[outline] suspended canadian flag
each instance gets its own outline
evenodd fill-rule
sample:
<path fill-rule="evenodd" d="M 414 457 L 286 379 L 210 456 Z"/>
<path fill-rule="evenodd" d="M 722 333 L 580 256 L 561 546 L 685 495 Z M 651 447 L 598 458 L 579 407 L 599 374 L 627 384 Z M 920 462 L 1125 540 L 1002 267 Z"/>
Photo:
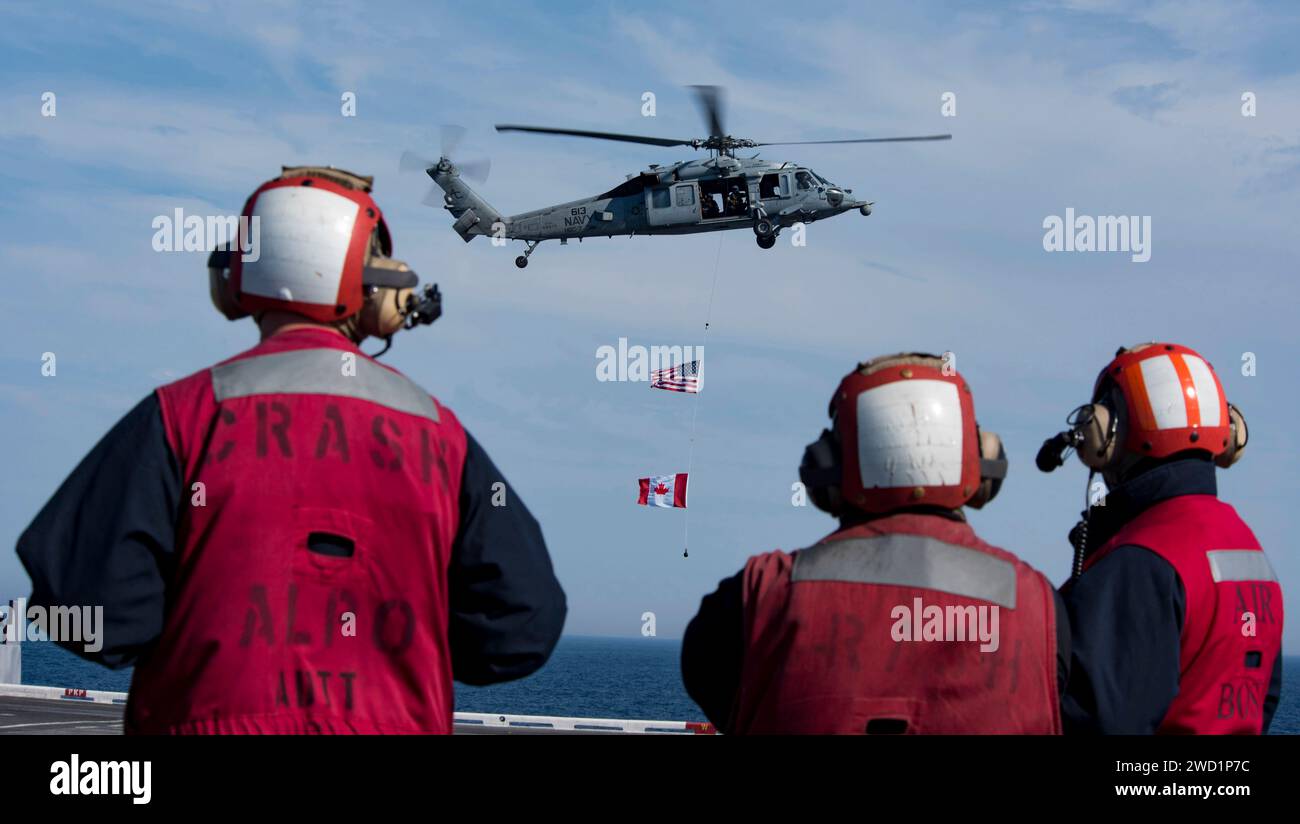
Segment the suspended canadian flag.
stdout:
<path fill-rule="evenodd" d="M 676 507 L 685 508 L 687 504 L 687 473 L 678 473 L 674 475 L 656 476 L 639 479 L 640 490 L 637 503 L 643 505 L 670 508 Z"/>

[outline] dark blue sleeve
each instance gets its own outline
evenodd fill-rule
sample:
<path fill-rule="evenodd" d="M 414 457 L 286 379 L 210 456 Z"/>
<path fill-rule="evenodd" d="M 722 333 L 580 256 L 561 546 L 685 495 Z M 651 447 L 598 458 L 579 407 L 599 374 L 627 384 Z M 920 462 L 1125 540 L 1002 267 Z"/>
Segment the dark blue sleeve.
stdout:
<path fill-rule="evenodd" d="M 130 665 L 157 640 L 163 628 L 167 571 L 171 566 L 182 485 L 179 466 L 166 440 L 158 398 L 152 393 L 117 423 L 70 474 L 19 539 L 16 550 L 33 583 L 31 606 L 102 607 L 102 630 L 95 644 L 60 639 L 60 645 L 87 659 L 115 668 Z"/>
<path fill-rule="evenodd" d="M 744 648 L 742 573 L 722 580 L 715 592 L 703 597 L 699 611 L 686 628 L 681 651 L 681 667 L 683 683 L 687 692 L 717 729 L 725 733 L 733 704 L 739 692 Z"/>
<path fill-rule="evenodd" d="M 1061 704 L 1066 734 L 1152 734 L 1159 727 L 1179 688 L 1181 635 L 1185 612 L 1185 592 L 1181 581 L 1171 564 L 1145 548 L 1130 545 L 1117 548 L 1082 574 L 1064 593 L 1072 631 L 1072 661 L 1067 692 Z"/>
<path fill-rule="evenodd" d="M 536 671 L 547 661 L 562 631 L 567 609 L 565 595 L 554 573 L 539 525 L 478 443 L 467 433 L 467 450 L 460 491 L 460 522 L 448 571 L 450 611 L 449 634 L 454 678 L 467 685 L 485 685 L 524 677 Z"/>
<path fill-rule="evenodd" d="M 1283 657 L 1280 652 L 1275 660 L 1269 686 L 1263 706 L 1263 723 L 1261 733 L 1267 734 L 1279 703 L 1282 686 L 1282 661 Z"/>
<path fill-rule="evenodd" d="M 1070 673 L 1073 643 L 1068 612 L 1064 599 L 1060 592 L 1053 590 L 1054 619 L 1056 640 L 1056 672 L 1057 676 L 1058 698 L 1062 699 L 1066 696 Z"/>

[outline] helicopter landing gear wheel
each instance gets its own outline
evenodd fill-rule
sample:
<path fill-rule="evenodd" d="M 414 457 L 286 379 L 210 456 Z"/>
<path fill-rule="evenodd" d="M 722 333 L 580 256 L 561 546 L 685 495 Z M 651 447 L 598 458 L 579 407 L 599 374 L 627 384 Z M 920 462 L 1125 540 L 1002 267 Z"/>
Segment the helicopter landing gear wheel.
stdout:
<path fill-rule="evenodd" d="M 769 249 L 773 248 L 776 242 L 776 238 L 775 234 L 763 234 L 756 237 L 756 241 L 759 247 L 763 249 Z"/>
<path fill-rule="evenodd" d="M 524 254 L 519 256 L 515 260 L 515 265 L 521 269 L 525 268 L 528 264 L 528 259 L 541 241 L 526 241 L 526 249 Z"/>
<path fill-rule="evenodd" d="M 773 235 L 773 226 L 771 221 L 765 217 L 761 217 L 754 223 L 754 231 L 756 235 L 760 237 Z"/>

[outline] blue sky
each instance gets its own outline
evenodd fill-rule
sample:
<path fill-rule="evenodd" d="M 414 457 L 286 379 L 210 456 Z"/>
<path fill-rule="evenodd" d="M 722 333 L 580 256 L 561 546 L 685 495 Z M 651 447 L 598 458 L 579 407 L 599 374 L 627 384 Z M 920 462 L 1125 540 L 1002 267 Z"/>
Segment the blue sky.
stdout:
<path fill-rule="evenodd" d="M 1086 473 L 1076 462 L 1048 477 L 1032 469 L 1035 449 L 1080 402 L 1116 346 L 1157 338 L 1189 344 L 1211 360 L 1252 426 L 1249 454 L 1220 480 L 1221 492 L 1254 527 L 1290 592 L 1300 591 L 1300 563 L 1292 551 L 1297 485 L 1296 207 L 1300 173 L 1299 11 L 1287 3 L 1171 2 L 869 3 L 819 5 L 815 17 L 787 4 L 500 4 L 492 14 L 453 3 L 195 2 L 69 5 L 0 3 L 0 266 L 5 274 L 7 331 L 0 346 L 0 414 L 11 471 L 0 477 L 0 544 L 11 546 L 45 499 L 104 431 L 149 390 L 252 345 L 252 323 L 227 324 L 208 306 L 203 254 L 153 252 L 151 220 L 178 207 L 199 214 L 237 212 L 248 193 L 283 164 L 326 163 L 373 175 L 399 254 L 444 290 L 446 314 L 434 327 L 399 337 L 389 360 L 450 405 L 487 448 L 540 520 L 571 603 L 569 633 L 638 635 L 643 611 L 656 612 L 659 636 L 678 637 L 702 596 L 755 552 L 804 546 L 831 530 L 828 516 L 789 504 L 800 452 L 825 424 L 825 404 L 838 379 L 859 360 L 898 350 L 954 351 L 974 391 L 980 424 L 1004 435 L 1012 472 L 997 502 L 971 517 L 977 531 L 1062 581 L 1071 560 L 1065 537 L 1082 504 Z M 468 128 L 464 156 L 490 155 L 493 174 L 478 191 L 502 212 L 517 212 L 605 190 L 645 164 L 686 158 L 686 151 L 494 133 L 491 124 L 508 121 L 692 138 L 704 131 L 685 84 L 726 85 L 731 132 L 763 141 L 953 132 L 951 143 L 849 147 L 772 147 L 764 157 L 802 161 L 878 204 L 870 219 L 853 214 L 810 226 L 807 246 L 759 250 L 748 233 L 542 245 L 524 273 L 511 264 L 520 247 L 460 242 L 442 211 L 420 205 L 428 180 L 396 172 L 403 148 L 436 156 L 440 123 Z M 708 388 L 697 398 L 595 380 L 596 349 L 618 343 L 700 345 L 716 258 L 721 259 L 706 351 Z M 1044 253 L 1042 220 L 1071 206 L 1079 213 L 1152 216 L 1152 260 L 1136 265 L 1124 254 Z M 688 559 L 681 558 L 683 513 L 635 507 L 636 478 L 686 470 L 691 415 L 698 413 Z M 0 598 L 26 594 L 28 581 L 12 552 L 0 553 Z M 342 92 L 357 93 L 357 118 L 339 116 Z M 41 377 L 41 353 L 58 354 L 58 376 Z M 41 93 L 57 93 L 57 117 L 41 117 Z M 641 117 L 642 92 L 656 92 L 657 117 Z M 957 117 L 940 116 L 940 95 L 957 94 Z M 1241 117 L 1242 92 L 1256 94 L 1258 116 Z M 1241 375 L 1242 353 L 1256 354 L 1257 374 Z"/>

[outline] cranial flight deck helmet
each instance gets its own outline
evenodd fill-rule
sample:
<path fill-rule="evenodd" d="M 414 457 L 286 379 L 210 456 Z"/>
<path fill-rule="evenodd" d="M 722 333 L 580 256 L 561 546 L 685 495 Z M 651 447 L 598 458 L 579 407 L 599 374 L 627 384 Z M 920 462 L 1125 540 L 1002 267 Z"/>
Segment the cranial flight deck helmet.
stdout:
<path fill-rule="evenodd" d="M 373 179 L 333 167 L 284 167 L 280 176 L 261 185 L 246 201 L 234 250 L 215 250 L 209 258 L 210 292 L 215 307 L 230 320 L 274 310 L 288 311 L 322 323 L 340 323 L 356 316 L 350 335 L 354 337 L 371 335 L 388 338 L 401 327 L 433 322 L 441 311 L 436 286 L 430 286 L 419 296 L 412 293 L 419 277 L 404 263 L 391 258 L 392 240 L 381 211 L 370 195 Z M 387 288 L 395 297 L 370 308 L 365 298 Z"/>
<path fill-rule="evenodd" d="M 1240 458 L 1249 438 L 1246 423 L 1238 407 L 1227 402 L 1220 380 L 1209 363 L 1188 347 L 1166 343 L 1150 343 L 1119 349 L 1110 363 L 1100 372 L 1094 386 L 1092 403 L 1077 408 L 1068 419 L 1070 428 L 1045 441 L 1037 459 L 1040 470 L 1051 471 L 1062 464 L 1067 450 L 1074 447 L 1082 463 L 1093 471 L 1106 472 L 1145 458 L 1162 459 L 1185 451 L 1204 452 L 1221 468 L 1228 468 Z"/>
<path fill-rule="evenodd" d="M 1228 468 L 1241 458 L 1248 440 L 1247 425 L 1241 412 L 1226 400 L 1222 384 L 1210 364 L 1190 348 L 1176 344 L 1155 342 L 1119 349 L 1094 382 L 1092 402 L 1076 408 L 1067 421 L 1069 428 L 1044 441 L 1036 460 L 1039 469 L 1048 473 L 1061 466 L 1071 447 L 1092 473 L 1102 473 L 1108 484 L 1129 476 L 1146 462 L 1168 458 L 1183 453 L 1207 455 L 1219 468 Z M 1088 504 L 1070 539 L 1075 548 L 1074 575 L 1079 576 L 1088 547 L 1088 519 L 1094 503 L 1090 473 Z"/>
<path fill-rule="evenodd" d="M 955 509 L 965 506 L 982 507 L 997 495 L 1008 466 L 1000 438 L 992 432 L 981 431 L 976 423 L 971 392 L 965 380 L 934 354 L 904 353 L 864 362 L 843 379 L 828 405 L 833 427 L 806 448 L 799 474 L 816 506 L 838 517 L 847 505 L 874 515 L 909 507 L 926 506 Z"/>

